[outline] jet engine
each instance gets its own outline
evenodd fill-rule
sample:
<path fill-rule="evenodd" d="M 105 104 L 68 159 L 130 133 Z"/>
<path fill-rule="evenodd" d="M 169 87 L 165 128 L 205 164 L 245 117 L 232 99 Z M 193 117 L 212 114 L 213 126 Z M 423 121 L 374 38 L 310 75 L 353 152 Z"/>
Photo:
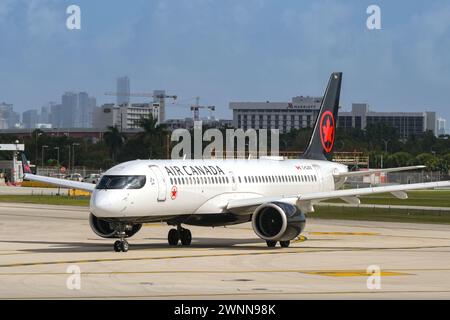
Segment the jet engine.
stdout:
<path fill-rule="evenodd" d="M 252 225 L 255 232 L 261 239 L 268 241 L 288 241 L 293 239 L 299 235 L 304 229 L 306 221 L 305 215 L 295 206 L 287 203 L 279 202 L 273 202 L 269 203 L 266 203 L 258 207 L 253 214 L 252 219 Z"/>
<path fill-rule="evenodd" d="M 116 230 L 113 225 L 114 223 L 101 219 L 97 217 L 91 213 L 89 217 L 89 222 L 92 230 L 99 236 L 105 238 L 118 238 Z M 127 237 L 131 237 L 138 232 L 141 228 L 143 224 L 127 224 L 125 230 L 125 234 L 126 232 Z"/>

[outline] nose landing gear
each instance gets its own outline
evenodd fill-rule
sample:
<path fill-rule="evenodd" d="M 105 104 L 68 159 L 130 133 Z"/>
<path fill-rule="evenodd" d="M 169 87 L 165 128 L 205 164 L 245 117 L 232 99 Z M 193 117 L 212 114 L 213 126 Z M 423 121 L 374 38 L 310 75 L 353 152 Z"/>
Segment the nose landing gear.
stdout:
<path fill-rule="evenodd" d="M 124 240 L 117 240 L 114 244 L 114 251 L 117 252 L 127 252 L 129 248 L 129 245 L 127 241 L 123 239 Z"/>
<path fill-rule="evenodd" d="M 179 225 L 178 224 L 177 229 L 173 229 L 169 230 L 168 237 L 168 241 L 169 245 L 174 246 L 176 246 L 180 240 L 183 246 L 188 246 L 191 244 L 192 238 L 191 230 L 183 228 Z"/>
<path fill-rule="evenodd" d="M 121 223 L 115 226 L 116 234 L 116 236 L 120 239 L 114 242 L 114 251 L 117 252 L 127 252 L 129 249 L 129 244 L 125 238 L 129 235 L 127 235 L 126 231 L 131 227 Z"/>

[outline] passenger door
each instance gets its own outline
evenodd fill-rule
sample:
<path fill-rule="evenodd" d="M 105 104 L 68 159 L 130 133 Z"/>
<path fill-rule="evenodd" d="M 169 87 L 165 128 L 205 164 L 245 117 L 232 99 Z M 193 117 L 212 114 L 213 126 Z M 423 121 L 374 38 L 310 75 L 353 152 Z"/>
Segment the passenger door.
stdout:
<path fill-rule="evenodd" d="M 163 173 L 159 167 L 155 165 L 151 165 L 150 168 L 155 176 L 157 181 L 158 195 L 157 200 L 160 201 L 165 201 L 166 199 L 167 188 L 166 179 Z"/>

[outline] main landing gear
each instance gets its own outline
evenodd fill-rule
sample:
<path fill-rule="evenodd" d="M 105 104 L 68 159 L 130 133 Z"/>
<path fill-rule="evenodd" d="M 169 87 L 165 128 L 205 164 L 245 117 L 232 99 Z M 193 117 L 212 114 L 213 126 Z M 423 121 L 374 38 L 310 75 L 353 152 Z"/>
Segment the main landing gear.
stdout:
<path fill-rule="evenodd" d="M 289 239 L 288 241 L 278 241 L 280 242 L 280 246 L 283 247 L 289 247 L 290 243 Z M 266 241 L 268 247 L 275 247 L 277 243 L 277 241 Z"/>
<path fill-rule="evenodd" d="M 168 237 L 168 241 L 169 245 L 174 246 L 178 245 L 178 242 L 181 241 L 182 246 L 189 246 L 191 243 L 192 239 L 192 235 L 189 229 L 182 228 L 179 224 L 176 229 L 173 229 L 169 230 Z"/>

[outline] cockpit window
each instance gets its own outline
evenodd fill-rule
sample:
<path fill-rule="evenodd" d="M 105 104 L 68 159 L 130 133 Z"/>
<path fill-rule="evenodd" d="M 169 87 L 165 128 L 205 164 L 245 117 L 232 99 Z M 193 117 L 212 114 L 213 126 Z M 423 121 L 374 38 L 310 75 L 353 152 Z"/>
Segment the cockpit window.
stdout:
<path fill-rule="evenodd" d="M 142 188 L 145 184 L 146 180 L 146 176 L 115 176 L 112 175 L 108 176 L 103 176 L 96 188 L 99 189 L 138 189 Z"/>

